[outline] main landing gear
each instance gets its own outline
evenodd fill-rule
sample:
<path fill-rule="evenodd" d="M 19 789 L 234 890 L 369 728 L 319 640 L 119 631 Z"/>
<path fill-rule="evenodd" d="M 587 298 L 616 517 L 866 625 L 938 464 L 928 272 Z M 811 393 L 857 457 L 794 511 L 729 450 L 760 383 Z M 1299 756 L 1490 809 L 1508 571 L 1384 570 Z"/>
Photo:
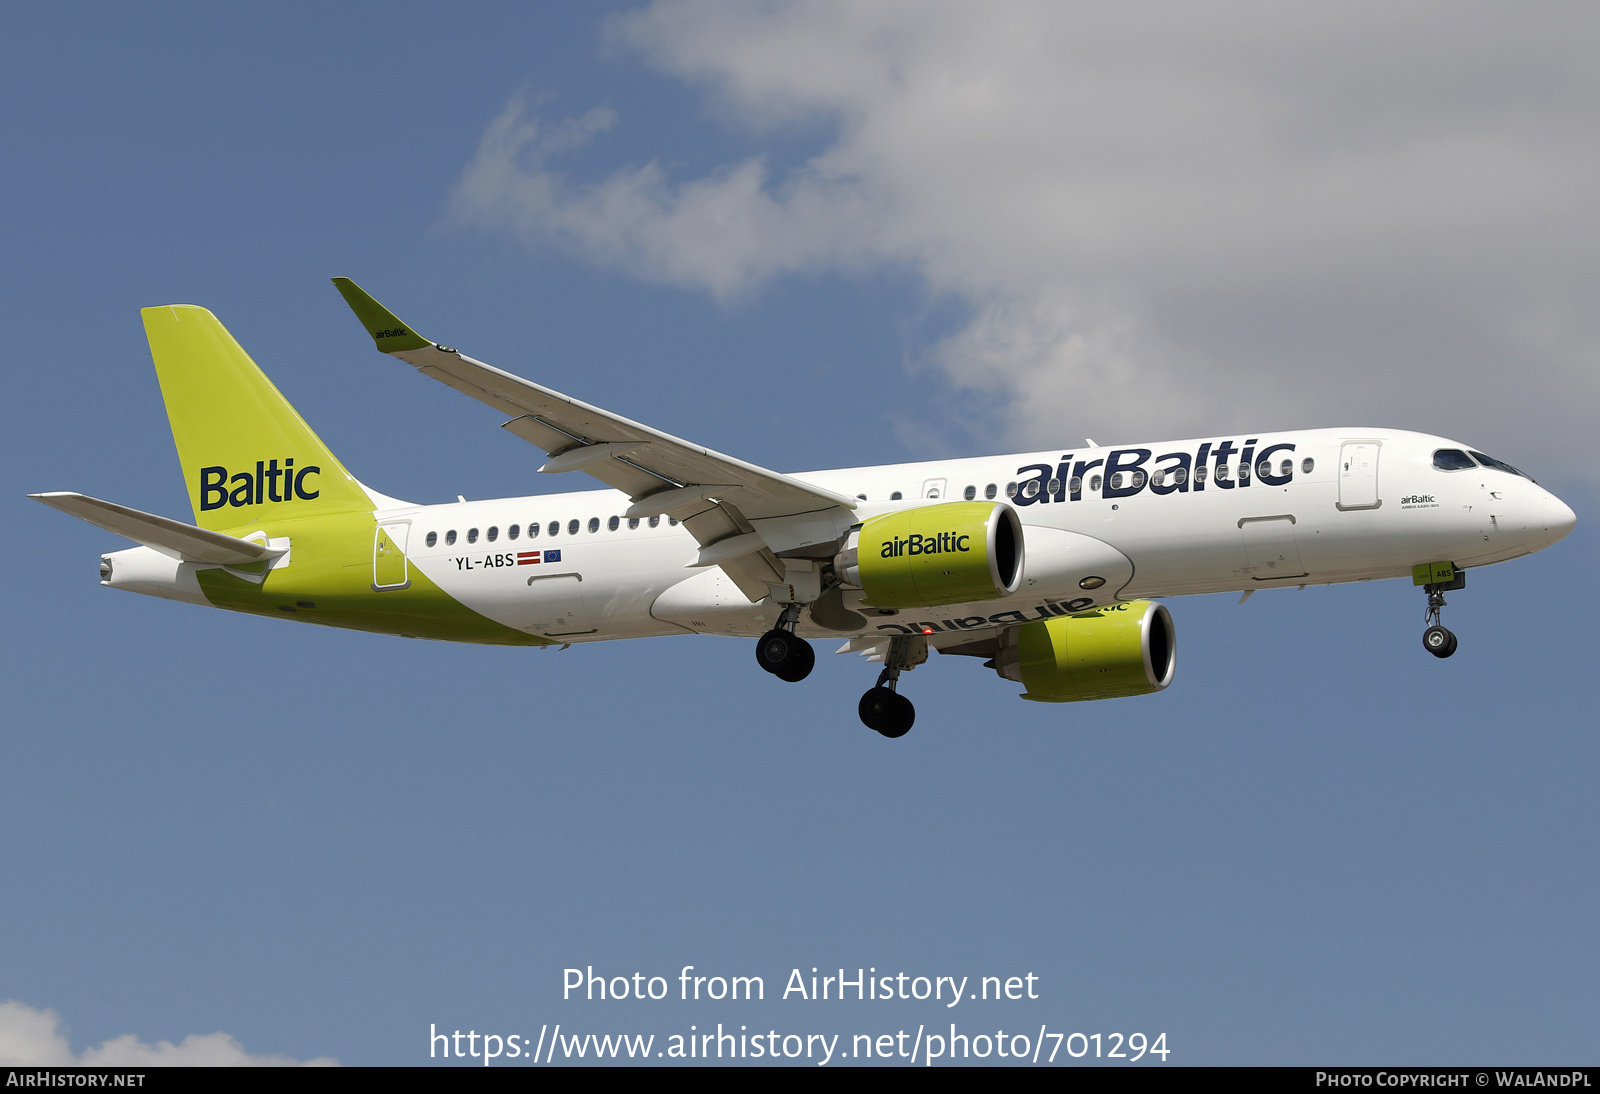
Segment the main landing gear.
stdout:
<path fill-rule="evenodd" d="M 756 648 L 756 659 L 762 669 L 787 682 L 798 682 L 808 676 L 814 666 L 815 654 L 810 644 L 795 634 L 794 629 L 800 615 L 801 605 L 792 603 L 786 605 L 775 628 L 769 631 L 759 639 Z"/>
<path fill-rule="evenodd" d="M 1428 652 L 1439 658 L 1448 658 L 1456 652 L 1458 645 L 1457 637 L 1441 624 L 1441 610 L 1447 604 L 1442 593 L 1465 588 L 1465 571 L 1457 570 L 1450 582 L 1424 585 L 1428 598 L 1426 620 L 1428 624 L 1423 636 L 1423 645 Z"/>
<path fill-rule="evenodd" d="M 863 695 L 858 705 L 859 716 L 865 725 L 888 738 L 900 738 L 911 729 L 915 719 L 914 705 L 896 691 L 900 673 L 911 669 L 927 659 L 927 641 L 921 635 L 895 637 L 891 640 L 883 669 L 875 686 Z"/>
<path fill-rule="evenodd" d="M 891 639 L 883 659 L 885 664 L 876 685 L 863 695 L 858 705 L 859 716 L 867 727 L 889 738 L 900 738 L 911 729 L 915 719 L 914 705 L 896 690 L 900 674 L 926 661 L 928 654 L 927 639 L 920 635 L 901 635 Z M 793 632 L 801 611 L 800 604 L 787 604 L 775 627 L 758 639 L 755 658 L 762 669 L 787 682 L 797 682 L 808 676 L 814 667 L 815 655 L 812 646 Z"/>

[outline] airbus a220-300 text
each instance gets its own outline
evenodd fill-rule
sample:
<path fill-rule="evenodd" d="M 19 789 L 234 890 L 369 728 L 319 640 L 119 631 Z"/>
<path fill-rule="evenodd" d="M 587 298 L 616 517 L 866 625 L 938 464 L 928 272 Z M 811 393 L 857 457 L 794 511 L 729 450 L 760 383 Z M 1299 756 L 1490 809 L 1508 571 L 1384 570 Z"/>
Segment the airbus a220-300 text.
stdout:
<path fill-rule="evenodd" d="M 403 503 L 355 480 L 208 310 L 183 304 L 145 309 L 144 322 L 194 512 L 193 525 L 71 492 L 31 496 L 140 544 L 102 556 L 103 585 L 255 614 L 418 638 L 532 646 L 698 633 L 754 638 L 758 665 L 783 681 L 801 681 L 814 665 L 811 640 L 834 637 L 883 668 L 858 706 L 863 723 L 889 738 L 909 731 L 915 714 L 899 678 L 937 652 L 979 657 L 1032 701 L 1063 702 L 1131 696 L 1167 688 L 1177 663 L 1173 619 L 1158 597 L 1408 577 L 1427 595 L 1426 651 L 1448 658 L 1458 642 L 1439 622 L 1445 592 L 1463 587 L 1467 570 L 1542 550 L 1572 530 L 1573 510 L 1515 468 L 1456 440 L 1393 429 L 1321 428 L 1103 447 L 1092 442 L 1026 454 L 782 474 L 698 446 L 485 364 L 420 336 L 348 279 L 334 282 L 380 350 L 507 416 L 502 427 L 548 454 L 540 472 L 586 472 L 607 489 L 433 505 Z"/>

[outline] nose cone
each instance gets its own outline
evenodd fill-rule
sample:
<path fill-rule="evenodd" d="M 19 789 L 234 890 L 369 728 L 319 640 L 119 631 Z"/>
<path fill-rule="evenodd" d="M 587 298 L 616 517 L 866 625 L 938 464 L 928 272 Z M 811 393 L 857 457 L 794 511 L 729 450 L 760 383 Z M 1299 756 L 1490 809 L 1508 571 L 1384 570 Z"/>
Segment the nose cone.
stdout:
<path fill-rule="evenodd" d="M 1573 510 L 1558 498 L 1546 492 L 1542 505 L 1543 524 L 1550 543 L 1557 542 L 1571 532 L 1576 522 L 1576 516 Z"/>

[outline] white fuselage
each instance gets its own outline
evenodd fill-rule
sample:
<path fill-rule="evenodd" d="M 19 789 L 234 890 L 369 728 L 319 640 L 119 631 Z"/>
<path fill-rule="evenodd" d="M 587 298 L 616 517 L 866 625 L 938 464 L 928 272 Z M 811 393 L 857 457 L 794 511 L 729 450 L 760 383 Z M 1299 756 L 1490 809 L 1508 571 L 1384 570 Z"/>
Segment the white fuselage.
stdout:
<path fill-rule="evenodd" d="M 860 499 L 855 519 L 972 496 L 1011 501 L 1023 522 L 1026 554 L 1021 588 L 1010 597 L 963 605 L 899 611 L 860 607 L 861 593 L 846 591 L 843 603 L 864 621 L 852 630 L 822 629 L 803 617 L 799 633 L 815 636 L 930 634 L 934 642 L 1119 600 L 1409 576 L 1415 565 L 1447 560 L 1461 567 L 1483 566 L 1544 548 L 1568 533 L 1575 519 L 1569 507 L 1527 478 L 1486 466 L 1446 471 L 1434 467 L 1434 452 L 1468 446 L 1419 433 L 1375 429 L 1317 429 L 1203 440 L 1055 449 L 1033 453 L 802 473 L 796 479 Z M 627 497 L 614 489 L 380 510 L 378 521 L 404 538 L 406 560 L 465 606 L 509 627 L 571 642 L 685 633 L 757 636 L 774 624 L 782 605 L 751 603 L 716 566 L 693 568 L 699 544 L 667 517 L 629 521 Z M 1251 459 L 1241 479 L 1241 455 Z"/>

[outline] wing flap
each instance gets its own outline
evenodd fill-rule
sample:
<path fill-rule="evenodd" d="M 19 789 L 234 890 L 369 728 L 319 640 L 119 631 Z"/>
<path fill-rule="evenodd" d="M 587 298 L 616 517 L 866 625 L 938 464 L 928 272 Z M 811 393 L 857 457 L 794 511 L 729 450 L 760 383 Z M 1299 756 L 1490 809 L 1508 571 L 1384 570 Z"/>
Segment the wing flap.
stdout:
<path fill-rule="evenodd" d="M 282 554 L 284 549 L 270 547 L 73 492 L 48 492 L 28 495 L 45 504 L 141 544 L 177 556 L 184 561 L 217 565 L 242 565 L 268 560 Z"/>

